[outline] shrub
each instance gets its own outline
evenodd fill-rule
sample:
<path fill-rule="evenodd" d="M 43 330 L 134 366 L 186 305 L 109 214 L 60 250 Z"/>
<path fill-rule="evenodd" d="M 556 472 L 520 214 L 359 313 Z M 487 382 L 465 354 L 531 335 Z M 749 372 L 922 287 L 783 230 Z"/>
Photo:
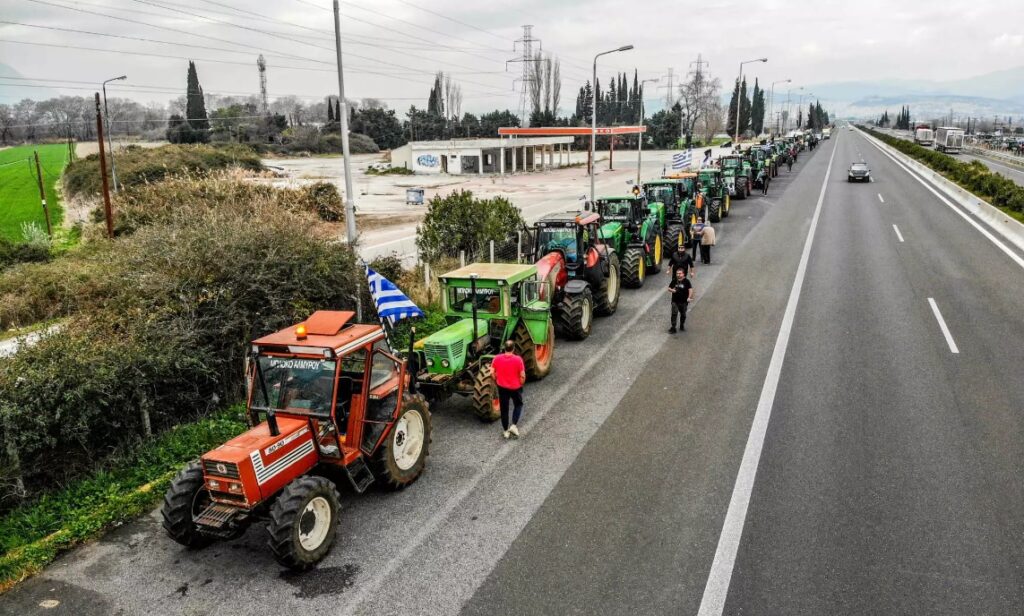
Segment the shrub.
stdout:
<path fill-rule="evenodd" d="M 502 196 L 489 199 L 475 199 L 471 191 L 460 190 L 443 197 L 437 196 L 429 200 L 426 215 L 417 230 L 417 247 L 424 261 L 433 262 L 442 257 L 458 257 L 461 250 L 465 252 L 469 261 L 486 254 L 489 241 L 504 242 L 525 224 L 519 209 Z"/>
<path fill-rule="evenodd" d="M 317 182 L 302 189 L 305 198 L 311 209 L 323 220 L 327 222 L 341 222 L 344 218 L 344 208 L 340 193 L 334 184 L 327 182 Z"/>
<path fill-rule="evenodd" d="M 232 166 L 253 170 L 263 169 L 258 155 L 250 147 L 238 145 L 222 146 L 198 145 L 167 145 L 150 149 L 142 148 L 132 149 L 117 157 L 118 182 L 120 186 L 128 188 L 159 181 L 167 177 L 185 174 L 200 177 Z M 64 172 L 64 192 L 70 197 L 94 197 L 101 193 L 102 185 L 99 169 L 98 153 L 70 163 Z"/>
<path fill-rule="evenodd" d="M 0 235 L 0 270 L 19 263 L 32 263 L 45 262 L 50 259 L 50 247 L 49 242 L 42 242 L 36 241 L 20 243 L 16 243 L 5 237 Z"/>

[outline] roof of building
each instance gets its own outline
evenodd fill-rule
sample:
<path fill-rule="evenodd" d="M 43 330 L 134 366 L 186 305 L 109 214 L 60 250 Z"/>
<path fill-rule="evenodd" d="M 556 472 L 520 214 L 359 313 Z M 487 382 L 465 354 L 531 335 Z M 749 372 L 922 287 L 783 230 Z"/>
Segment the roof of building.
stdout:
<path fill-rule="evenodd" d="M 593 133 L 599 135 L 637 134 L 646 132 L 647 126 L 625 126 L 597 127 L 593 129 L 589 127 L 570 127 L 563 126 L 559 127 L 502 127 L 498 129 L 499 135 L 518 135 L 523 136 L 534 135 L 588 136 Z"/>
<path fill-rule="evenodd" d="M 538 136 L 536 137 L 523 137 L 507 138 L 503 137 L 485 138 L 475 138 L 425 141 L 412 141 L 394 150 L 408 148 L 412 150 L 436 150 L 493 149 L 507 147 L 539 146 L 546 145 L 569 144 L 573 142 L 572 136 Z"/>

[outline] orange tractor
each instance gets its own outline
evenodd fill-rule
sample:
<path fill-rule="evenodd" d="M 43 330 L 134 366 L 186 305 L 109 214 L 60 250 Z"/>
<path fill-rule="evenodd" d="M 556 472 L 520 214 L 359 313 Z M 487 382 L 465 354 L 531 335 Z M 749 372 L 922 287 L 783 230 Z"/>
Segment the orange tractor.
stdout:
<path fill-rule="evenodd" d="M 162 508 L 163 526 L 172 539 L 185 546 L 199 548 L 215 540 L 239 537 L 253 521 L 268 520 L 269 546 L 279 564 L 296 569 L 308 569 L 328 553 L 335 537 L 340 504 L 337 483 L 347 481 L 356 493 L 362 493 L 374 482 L 396 491 L 413 483 L 423 473 L 431 439 L 431 417 L 427 404 L 406 371 L 406 362 L 393 355 L 380 325 L 352 324 L 353 312 L 317 311 L 304 322 L 253 341 L 249 365 L 248 419 L 253 428 L 202 456 L 176 476 L 166 494 Z"/>

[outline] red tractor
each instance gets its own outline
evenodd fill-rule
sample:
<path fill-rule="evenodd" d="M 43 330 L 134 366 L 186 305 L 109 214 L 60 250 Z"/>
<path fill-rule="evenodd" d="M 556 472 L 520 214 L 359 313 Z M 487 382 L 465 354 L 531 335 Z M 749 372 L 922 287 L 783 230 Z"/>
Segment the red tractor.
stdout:
<path fill-rule="evenodd" d="M 612 246 L 599 238 L 600 214 L 589 211 L 571 211 L 546 215 L 534 224 L 532 231 L 534 238 L 534 253 L 539 279 L 549 281 L 553 296 L 549 301 L 556 330 L 559 334 L 570 339 L 583 339 L 589 336 L 594 315 L 607 316 L 616 312 L 621 287 L 619 258 Z"/>
<path fill-rule="evenodd" d="M 253 341 L 250 359 L 247 409 L 251 429 L 209 452 L 180 472 L 173 480 L 162 505 L 163 527 L 174 541 L 195 549 L 216 540 L 239 537 L 254 520 L 268 520 L 269 545 L 277 561 L 288 568 L 307 569 L 326 556 L 335 538 L 340 501 L 337 483 L 346 479 L 356 493 L 363 493 L 373 482 L 395 491 L 412 484 L 423 473 L 431 439 L 431 417 L 428 406 L 407 375 L 406 362 L 393 355 L 381 326 L 352 323 L 353 312 L 317 311 L 304 322 Z"/>

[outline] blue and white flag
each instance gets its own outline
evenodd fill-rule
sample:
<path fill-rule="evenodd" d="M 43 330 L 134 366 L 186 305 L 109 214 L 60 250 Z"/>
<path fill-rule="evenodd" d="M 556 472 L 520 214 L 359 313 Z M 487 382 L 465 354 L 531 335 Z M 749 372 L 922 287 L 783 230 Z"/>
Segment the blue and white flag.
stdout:
<path fill-rule="evenodd" d="M 366 270 L 369 290 L 375 304 L 377 312 L 381 319 L 386 319 L 393 325 L 399 321 L 408 318 L 423 317 L 424 313 L 406 296 L 398 289 L 396 285 L 367 266 Z"/>
<path fill-rule="evenodd" d="M 673 154 L 672 161 L 672 170 L 679 170 L 687 168 L 692 164 L 692 150 L 688 150 L 686 151 Z"/>

